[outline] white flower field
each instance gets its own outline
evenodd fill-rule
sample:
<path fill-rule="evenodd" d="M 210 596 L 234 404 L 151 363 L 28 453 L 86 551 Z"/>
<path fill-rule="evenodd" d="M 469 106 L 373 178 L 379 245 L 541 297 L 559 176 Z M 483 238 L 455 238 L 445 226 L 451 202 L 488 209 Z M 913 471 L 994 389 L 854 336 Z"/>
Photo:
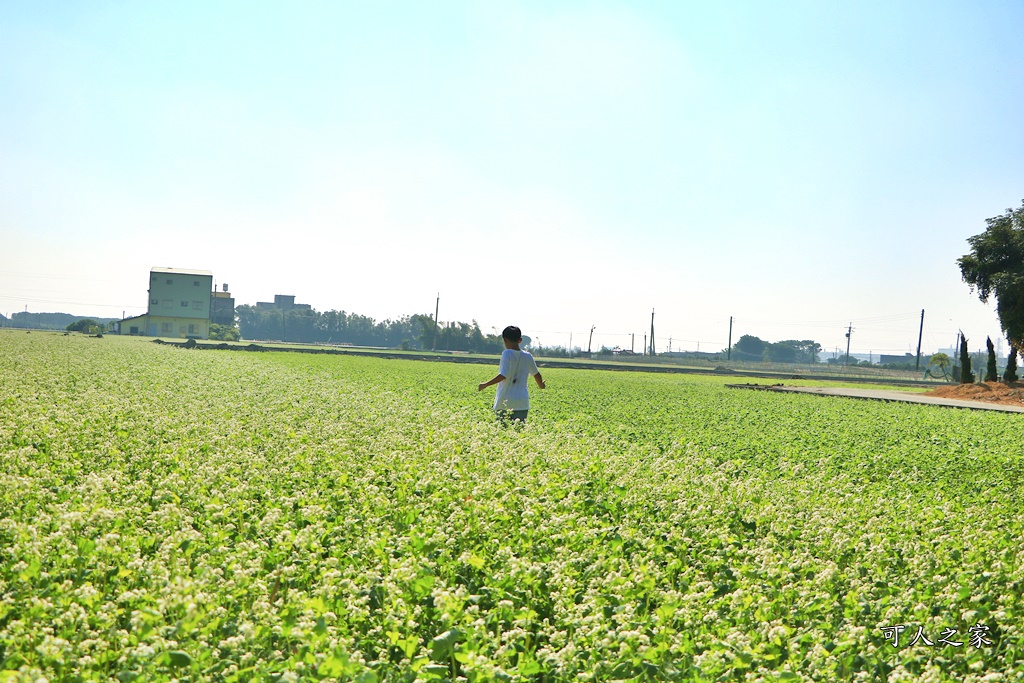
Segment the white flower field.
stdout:
<path fill-rule="evenodd" d="M 355 681 L 1024 681 L 1024 474 L 1021 415 L 725 389 L 722 378 L 544 368 L 549 390 L 536 393 L 526 429 L 502 429 L 492 418 L 489 393 L 475 390 L 495 367 L 341 356 L 178 349 L 138 339 L 5 331 L 0 332 L 0 681 Z"/>

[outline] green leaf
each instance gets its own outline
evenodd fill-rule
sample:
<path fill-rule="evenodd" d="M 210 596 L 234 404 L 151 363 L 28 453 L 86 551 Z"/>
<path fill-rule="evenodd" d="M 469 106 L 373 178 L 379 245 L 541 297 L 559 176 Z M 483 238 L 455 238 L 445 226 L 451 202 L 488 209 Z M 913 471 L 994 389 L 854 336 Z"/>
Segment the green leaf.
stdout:
<path fill-rule="evenodd" d="M 623 679 L 632 677 L 636 671 L 630 662 L 621 662 L 613 668 L 611 672 L 611 677 L 615 679 Z"/>
<path fill-rule="evenodd" d="M 397 641 L 396 645 L 401 649 L 405 656 L 411 659 L 418 649 L 419 647 L 419 640 L 415 638 L 409 638 L 407 639 L 401 639 Z"/>
<path fill-rule="evenodd" d="M 192 662 L 191 656 L 186 652 L 178 650 L 180 651 L 172 651 L 168 652 L 168 657 L 170 666 L 178 668 L 181 668 L 190 666 Z"/>
<path fill-rule="evenodd" d="M 517 671 L 521 676 L 531 676 L 541 672 L 541 664 L 533 658 L 520 655 Z"/>
<path fill-rule="evenodd" d="M 444 677 L 448 675 L 449 671 L 449 667 L 445 665 L 435 664 L 429 664 L 422 668 L 423 672 L 429 675 L 436 676 L 440 676 Z"/>
<path fill-rule="evenodd" d="M 34 558 L 23 571 L 18 574 L 19 579 L 26 581 L 36 577 L 40 573 L 41 564 L 38 558 Z"/>
<path fill-rule="evenodd" d="M 452 629 L 433 638 L 431 642 L 431 659 L 438 662 L 444 661 L 452 655 L 455 646 L 457 642 L 464 639 L 463 633 L 457 629 Z"/>
<path fill-rule="evenodd" d="M 348 662 L 348 657 L 344 655 L 340 656 L 336 655 L 331 655 L 324 660 L 318 668 L 317 671 L 320 675 L 335 678 L 340 677 L 346 670 Z"/>

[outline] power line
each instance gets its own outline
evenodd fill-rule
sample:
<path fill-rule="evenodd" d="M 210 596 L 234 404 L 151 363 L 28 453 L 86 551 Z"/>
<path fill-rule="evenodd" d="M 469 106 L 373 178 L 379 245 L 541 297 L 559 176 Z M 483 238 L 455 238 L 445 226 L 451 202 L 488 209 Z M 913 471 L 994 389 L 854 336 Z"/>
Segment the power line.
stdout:
<path fill-rule="evenodd" d="M 29 278 L 39 280 L 53 280 L 116 284 L 122 284 L 126 281 L 122 279 L 100 278 L 87 276 L 57 275 L 8 271 L 0 271 L 0 277 L 23 278 Z"/>
<path fill-rule="evenodd" d="M 748 320 L 748 326 L 765 325 L 792 327 L 804 326 L 809 327 L 822 327 L 845 326 L 850 319 L 835 319 L 833 320 L 795 321 L 767 320 Z M 852 317 L 857 321 L 859 326 L 867 324 L 893 322 L 904 320 L 916 320 L 920 312 L 913 313 L 866 317 Z"/>
<path fill-rule="evenodd" d="M 142 309 L 147 307 L 136 304 L 103 304 L 91 302 L 82 302 L 54 300 L 20 297 L 13 297 L 0 295 L 0 299 L 30 304 L 37 304 L 39 303 L 57 305 L 67 305 L 82 306 L 101 307 L 123 309 L 137 308 Z"/>

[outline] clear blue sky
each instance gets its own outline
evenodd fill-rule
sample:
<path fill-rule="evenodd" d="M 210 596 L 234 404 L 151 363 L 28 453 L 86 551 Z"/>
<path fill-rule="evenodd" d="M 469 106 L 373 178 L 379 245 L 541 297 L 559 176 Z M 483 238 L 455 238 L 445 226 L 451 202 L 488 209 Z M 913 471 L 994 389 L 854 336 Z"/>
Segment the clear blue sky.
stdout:
<path fill-rule="evenodd" d="M 486 332 L 513 322 L 544 344 L 582 344 L 594 324 L 594 345 L 641 345 L 653 307 L 659 348 L 718 350 L 726 345 L 729 315 L 736 317 L 734 336 L 813 339 L 831 349 L 845 344 L 845 326 L 854 323 L 852 352 L 902 353 L 915 347 L 920 309 L 926 309 L 924 350 L 952 345 L 958 327 L 976 344 L 1000 333 L 992 305 L 982 305 L 960 280 L 956 260 L 987 219 L 1024 200 L 1024 3 L 1013 2 L 543 2 L 215 3 L 29 2 L 0 4 L 0 312 L 53 311 L 112 316 L 144 312 L 150 267 L 207 268 L 244 304 L 288 293 L 320 310 L 337 309 L 383 318 L 430 312 L 440 291 L 442 320 L 478 320 Z"/>

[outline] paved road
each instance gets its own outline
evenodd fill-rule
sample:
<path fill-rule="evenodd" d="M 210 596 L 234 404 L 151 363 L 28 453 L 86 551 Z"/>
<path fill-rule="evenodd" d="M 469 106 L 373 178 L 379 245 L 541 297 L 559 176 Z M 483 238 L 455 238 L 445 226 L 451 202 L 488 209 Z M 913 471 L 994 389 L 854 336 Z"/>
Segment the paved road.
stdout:
<path fill-rule="evenodd" d="M 1024 407 L 997 403 L 944 398 L 899 391 L 840 387 L 804 387 L 776 385 L 730 384 L 729 388 L 739 388 L 820 395 L 825 396 L 837 396 L 862 399 L 924 404 L 958 408 L 1004 412 L 1024 413 Z"/>

